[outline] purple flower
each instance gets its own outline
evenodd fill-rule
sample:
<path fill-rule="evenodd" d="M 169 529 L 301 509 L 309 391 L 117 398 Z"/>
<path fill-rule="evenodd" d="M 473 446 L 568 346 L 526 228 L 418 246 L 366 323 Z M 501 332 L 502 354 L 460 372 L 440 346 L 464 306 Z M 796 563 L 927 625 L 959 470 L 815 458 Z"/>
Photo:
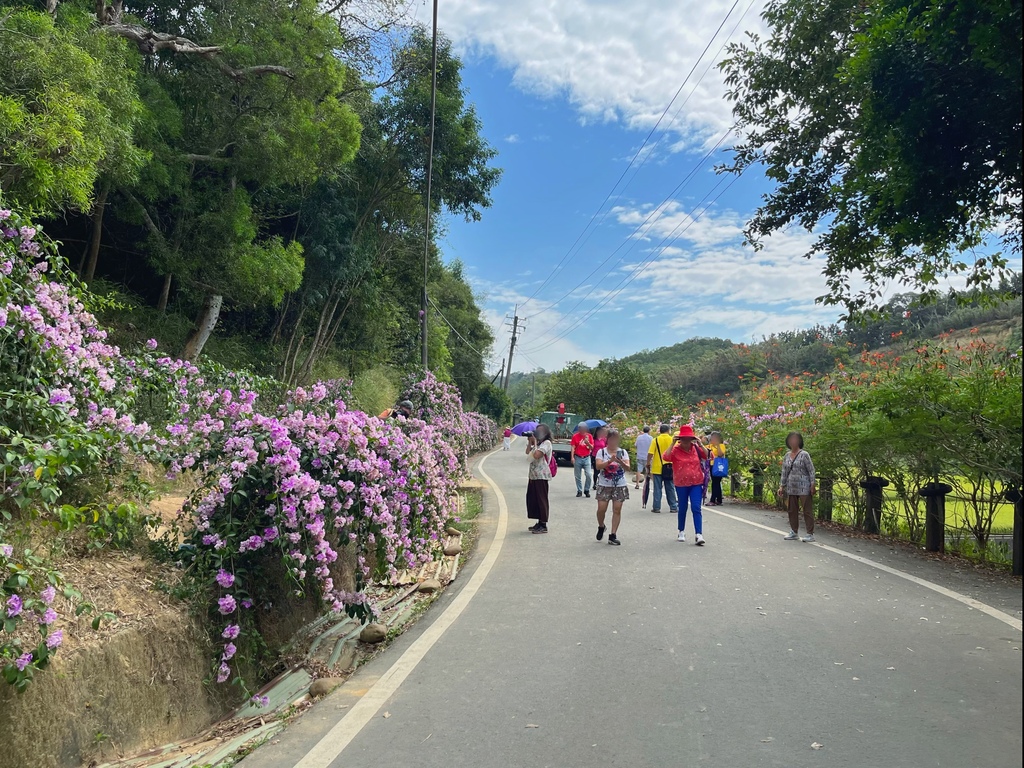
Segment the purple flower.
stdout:
<path fill-rule="evenodd" d="M 9 559 L 13 554 L 13 546 L 6 544 L 0 544 L 0 554 Z"/>
<path fill-rule="evenodd" d="M 233 643 L 229 642 L 224 645 L 224 650 L 222 656 L 222 660 L 226 661 L 232 659 L 236 652 L 236 647 Z"/>
<path fill-rule="evenodd" d="M 40 599 L 47 605 L 51 605 L 56 596 L 56 591 L 54 587 L 50 585 L 43 590 L 40 594 Z"/>
<path fill-rule="evenodd" d="M 222 638 L 230 640 L 236 639 L 239 635 L 240 631 L 239 625 L 232 624 L 227 626 L 222 633 Z"/>
<path fill-rule="evenodd" d="M 264 708 L 269 706 L 269 697 L 264 695 L 265 696 L 257 695 L 253 695 L 250 700 L 253 705 L 258 708 Z"/>
<path fill-rule="evenodd" d="M 22 600 L 19 595 L 13 593 L 6 602 L 8 619 L 17 616 L 22 612 L 23 604 Z"/>
<path fill-rule="evenodd" d="M 234 612 L 237 608 L 236 599 L 231 595 L 226 595 L 219 599 L 218 602 L 219 612 L 223 615 L 228 615 Z"/>
<path fill-rule="evenodd" d="M 54 650 L 62 644 L 63 638 L 63 634 L 62 630 L 56 630 L 47 637 L 45 641 L 47 648 Z"/>
<path fill-rule="evenodd" d="M 33 657 L 31 653 L 23 653 L 14 663 L 14 664 L 18 671 L 23 671 L 31 664 Z"/>
<path fill-rule="evenodd" d="M 230 588 L 235 583 L 235 576 L 221 568 L 215 578 L 218 584 L 223 588 Z"/>
<path fill-rule="evenodd" d="M 146 348 L 151 351 L 156 350 L 158 346 L 157 340 L 152 338 L 147 340 L 145 344 Z"/>
<path fill-rule="evenodd" d="M 226 681 L 230 676 L 230 667 L 226 663 L 222 662 L 218 668 L 217 681 L 218 683 L 222 683 Z"/>
<path fill-rule="evenodd" d="M 57 620 L 58 616 L 56 612 L 53 608 L 48 607 L 38 620 L 39 624 L 44 626 L 52 624 Z"/>

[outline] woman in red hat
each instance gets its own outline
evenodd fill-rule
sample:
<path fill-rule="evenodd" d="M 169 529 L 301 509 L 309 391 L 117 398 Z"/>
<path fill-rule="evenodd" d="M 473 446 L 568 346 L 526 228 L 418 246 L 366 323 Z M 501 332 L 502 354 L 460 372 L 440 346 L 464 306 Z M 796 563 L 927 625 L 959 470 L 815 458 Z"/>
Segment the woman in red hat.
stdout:
<path fill-rule="evenodd" d="M 678 499 L 678 530 L 677 541 L 686 542 L 685 527 L 688 507 L 692 507 L 696 546 L 703 546 L 705 542 L 702 533 L 702 514 L 701 509 L 704 495 L 705 479 L 703 464 L 707 459 L 707 452 L 700 444 L 691 425 L 683 425 L 674 439 L 672 446 L 663 454 L 663 460 L 672 465 L 674 482 Z"/>

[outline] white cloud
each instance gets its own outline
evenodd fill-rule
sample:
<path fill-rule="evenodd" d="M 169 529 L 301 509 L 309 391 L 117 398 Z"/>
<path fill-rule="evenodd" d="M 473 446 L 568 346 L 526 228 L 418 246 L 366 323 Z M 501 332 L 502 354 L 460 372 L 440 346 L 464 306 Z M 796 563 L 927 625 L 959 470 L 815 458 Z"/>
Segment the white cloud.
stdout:
<path fill-rule="evenodd" d="M 505 136 L 504 140 L 506 143 L 513 144 L 517 144 L 521 142 L 521 139 L 519 135 L 515 133 Z"/>
<path fill-rule="evenodd" d="M 621 121 L 631 128 L 646 129 L 654 125 L 691 69 L 696 68 L 666 119 L 678 135 L 701 142 L 726 130 L 733 121 L 721 72 L 713 65 L 700 80 L 709 64 L 718 64 L 720 45 L 736 30 L 730 39 L 739 40 L 745 30 L 760 29 L 761 0 L 738 4 L 703 58 L 697 61 L 732 5 L 728 0 L 683 0 L 671 3 L 660 0 L 560 0 L 554 3 L 549 0 L 445 0 L 439 22 L 442 30 L 467 54 L 490 54 L 513 71 L 513 82 L 523 90 L 549 98 L 563 96 L 578 110 L 582 120 Z"/>

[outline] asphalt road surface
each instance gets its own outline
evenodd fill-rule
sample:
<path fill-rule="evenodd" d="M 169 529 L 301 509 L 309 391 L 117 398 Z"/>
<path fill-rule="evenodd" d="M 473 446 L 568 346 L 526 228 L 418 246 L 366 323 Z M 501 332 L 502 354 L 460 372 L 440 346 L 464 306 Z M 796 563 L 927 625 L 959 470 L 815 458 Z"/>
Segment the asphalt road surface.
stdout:
<path fill-rule="evenodd" d="M 286 731 L 242 761 L 243 768 L 401 766 L 434 767 L 535 768 L 813 766 L 999 768 L 1022 765 L 1021 583 L 934 563 L 880 545 L 819 531 L 819 545 L 781 541 L 784 516 L 737 503 L 705 512 L 706 547 L 677 543 L 675 516 L 642 510 L 637 490 L 625 506 L 618 548 L 596 540 L 595 501 L 576 498 L 571 470 L 563 468 L 552 482 L 550 534 L 530 535 L 525 512 L 526 459 L 519 439 L 510 451 L 491 454 L 483 468 L 507 501 L 506 531 L 495 491 L 487 490 L 478 548 L 457 581 L 414 628 Z M 378 708 L 369 703 L 391 670 L 407 675 Z M 954 596 L 838 553 L 837 548 L 950 590 Z M 996 609 L 967 604 L 970 597 Z"/>

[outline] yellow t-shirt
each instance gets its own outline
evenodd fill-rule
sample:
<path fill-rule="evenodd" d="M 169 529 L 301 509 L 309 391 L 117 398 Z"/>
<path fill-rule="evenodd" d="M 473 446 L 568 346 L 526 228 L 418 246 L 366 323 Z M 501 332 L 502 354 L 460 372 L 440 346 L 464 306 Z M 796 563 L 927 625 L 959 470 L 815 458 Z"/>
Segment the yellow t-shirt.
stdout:
<path fill-rule="evenodd" d="M 708 449 L 712 458 L 720 458 L 726 456 L 726 445 L 723 443 L 716 445 L 711 445 L 707 446 Z"/>
<path fill-rule="evenodd" d="M 663 462 L 662 455 L 671 447 L 673 438 L 672 433 L 663 433 L 658 435 L 652 443 L 649 455 L 649 466 L 652 474 L 661 474 L 663 466 Z"/>

